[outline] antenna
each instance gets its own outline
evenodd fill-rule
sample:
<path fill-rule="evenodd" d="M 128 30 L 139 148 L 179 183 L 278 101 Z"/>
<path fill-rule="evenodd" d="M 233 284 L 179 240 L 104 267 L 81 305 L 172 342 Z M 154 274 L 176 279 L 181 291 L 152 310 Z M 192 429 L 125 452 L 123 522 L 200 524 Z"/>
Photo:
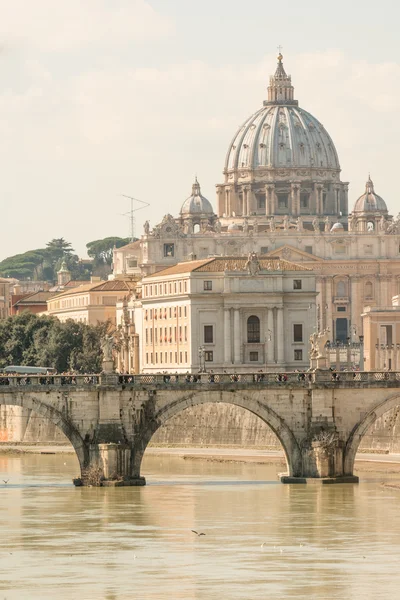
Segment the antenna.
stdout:
<path fill-rule="evenodd" d="M 123 214 L 123 216 L 129 217 L 130 223 L 130 234 L 131 242 L 133 242 L 135 237 L 135 229 L 136 221 L 134 213 L 151 205 L 150 204 L 136 198 L 123 194 L 121 194 L 122 197 L 130 199 L 130 205 L 131 207 L 129 212 Z M 138 202 L 142 205 L 134 208 L 134 202 Z"/>

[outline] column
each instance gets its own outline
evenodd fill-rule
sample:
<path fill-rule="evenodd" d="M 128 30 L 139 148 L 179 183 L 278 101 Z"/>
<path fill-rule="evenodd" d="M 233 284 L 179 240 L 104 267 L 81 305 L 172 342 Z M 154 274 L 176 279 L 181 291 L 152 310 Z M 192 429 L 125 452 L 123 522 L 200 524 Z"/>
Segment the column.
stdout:
<path fill-rule="evenodd" d="M 218 212 L 218 216 L 221 217 L 225 211 L 225 201 L 224 194 L 225 192 L 223 187 L 217 187 L 217 200 Z"/>
<path fill-rule="evenodd" d="M 351 312 L 350 310 L 351 318 L 351 329 L 349 333 L 352 341 L 355 334 L 358 335 L 362 334 L 361 327 L 361 317 L 362 307 L 360 307 L 359 297 L 358 290 L 360 277 L 357 275 L 352 275 L 350 280 L 351 286 L 351 295 L 350 299 L 351 303 Z"/>
<path fill-rule="evenodd" d="M 248 204 L 249 200 L 249 188 L 248 186 L 244 186 L 242 189 L 243 195 L 243 206 L 242 215 L 244 216 L 248 216 L 249 214 L 249 208 Z"/>
<path fill-rule="evenodd" d="M 240 310 L 235 308 L 234 311 L 234 363 L 236 364 L 240 363 L 241 336 L 240 321 Z"/>
<path fill-rule="evenodd" d="M 323 209 L 323 194 L 322 196 L 323 189 L 323 185 L 321 184 L 315 184 L 316 207 L 316 211 L 317 215 L 322 215 L 324 214 Z"/>
<path fill-rule="evenodd" d="M 225 308 L 224 311 L 224 361 L 227 365 L 232 363 L 231 348 L 231 308 Z"/>
<path fill-rule="evenodd" d="M 268 308 L 267 325 L 268 329 L 267 334 L 267 341 L 268 339 L 267 349 L 268 365 L 274 364 L 274 341 L 275 337 L 274 332 L 274 317 L 272 308 Z"/>
<path fill-rule="evenodd" d="M 225 189 L 225 213 L 226 217 L 229 217 L 230 215 L 230 189 L 231 188 L 227 187 Z"/>
<path fill-rule="evenodd" d="M 280 365 L 285 362 L 284 341 L 284 328 L 283 311 L 283 307 L 278 307 L 277 310 L 277 361 Z"/>
<path fill-rule="evenodd" d="M 316 289 L 317 295 L 316 299 L 317 307 L 316 313 L 317 323 L 316 322 L 317 328 L 317 332 L 323 330 L 325 326 L 326 311 L 323 309 L 326 303 L 324 299 L 323 288 L 323 277 L 316 277 Z"/>
<path fill-rule="evenodd" d="M 322 313 L 325 319 L 325 323 L 324 328 L 329 328 L 331 333 L 331 342 L 335 341 L 334 338 L 334 333 L 332 311 L 332 304 L 333 300 L 332 295 L 332 277 L 326 277 L 325 282 L 325 290 L 326 294 L 325 295 L 327 308 L 325 312 L 325 307 L 323 307 Z"/>
<path fill-rule="evenodd" d="M 293 216 L 297 216 L 300 215 L 300 187 L 298 183 L 294 183 L 296 184 L 291 184 L 291 197 L 292 211 L 291 211 Z"/>
<path fill-rule="evenodd" d="M 274 214 L 274 208 L 275 210 L 274 201 L 274 192 L 275 186 L 274 184 L 270 184 L 266 186 L 266 216 L 269 216 Z"/>

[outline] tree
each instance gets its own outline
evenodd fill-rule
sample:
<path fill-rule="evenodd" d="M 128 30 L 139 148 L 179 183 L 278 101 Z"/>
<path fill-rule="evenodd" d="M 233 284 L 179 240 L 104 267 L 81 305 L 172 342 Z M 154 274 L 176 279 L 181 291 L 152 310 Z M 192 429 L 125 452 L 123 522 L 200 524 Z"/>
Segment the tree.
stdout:
<path fill-rule="evenodd" d="M 88 256 L 94 259 L 94 266 L 112 265 L 113 251 L 114 246 L 118 248 L 127 244 L 130 242 L 130 238 L 108 237 L 103 239 L 90 242 L 86 244 Z"/>
<path fill-rule="evenodd" d="M 53 317 L 35 315 L 26 312 L 0 322 L 0 369 L 9 365 L 43 366 L 55 368 L 58 372 L 73 371 L 97 373 L 101 371 L 102 355 L 100 342 L 102 337 L 110 326 L 108 322 L 94 326 L 69 320 L 64 323 Z"/>

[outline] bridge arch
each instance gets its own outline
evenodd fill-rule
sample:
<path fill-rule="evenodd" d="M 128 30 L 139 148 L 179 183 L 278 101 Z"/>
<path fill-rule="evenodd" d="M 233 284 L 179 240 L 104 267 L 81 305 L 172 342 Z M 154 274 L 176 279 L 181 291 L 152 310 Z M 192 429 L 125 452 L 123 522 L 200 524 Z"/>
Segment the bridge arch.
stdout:
<path fill-rule="evenodd" d="M 74 449 L 79 462 L 81 471 L 89 465 L 89 451 L 77 429 L 69 422 L 61 412 L 51 406 L 44 403 L 38 400 L 29 394 L 24 394 L 23 400 L 19 394 L 17 398 L 7 394 L 0 396 L 0 406 L 14 406 L 32 410 L 42 417 L 48 420 L 61 430 L 70 442 Z"/>
<path fill-rule="evenodd" d="M 263 401 L 263 398 L 257 399 L 249 396 L 243 391 L 238 391 L 232 392 L 221 392 L 216 403 L 222 403 L 234 405 L 249 411 L 268 425 L 277 437 L 283 447 L 289 475 L 295 477 L 302 476 L 302 457 L 299 445 L 292 431 L 281 417 Z M 170 419 L 189 407 L 193 407 L 212 402 L 208 393 L 195 391 L 188 394 L 167 405 L 154 414 L 140 435 L 140 441 L 136 444 L 134 458 L 134 476 L 140 476 L 141 463 L 146 449 L 156 431 Z"/>
<path fill-rule="evenodd" d="M 400 405 L 400 394 L 396 393 L 378 404 L 364 416 L 364 417 L 353 429 L 348 439 L 345 447 L 344 462 L 344 475 L 352 475 L 353 473 L 355 457 L 359 446 L 364 436 L 372 425 L 384 414 L 394 408 Z"/>

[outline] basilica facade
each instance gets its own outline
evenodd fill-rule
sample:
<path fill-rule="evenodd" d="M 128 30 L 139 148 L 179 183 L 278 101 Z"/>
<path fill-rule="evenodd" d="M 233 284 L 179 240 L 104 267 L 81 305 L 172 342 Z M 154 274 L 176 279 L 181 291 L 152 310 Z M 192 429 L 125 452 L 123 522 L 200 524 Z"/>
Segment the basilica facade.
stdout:
<path fill-rule="evenodd" d="M 392 297 L 400 293 L 400 220 L 388 214 L 386 203 L 376 192 L 372 180 L 368 177 L 364 192 L 349 206 L 348 183 L 341 180 L 339 158 L 330 135 L 316 118 L 299 106 L 290 77 L 283 67 L 283 56 L 279 55 L 275 74 L 270 78 L 267 97 L 259 109 L 248 118 L 234 135 L 228 148 L 223 171 L 223 182 L 217 185 L 216 210 L 202 194 L 199 182 L 195 179 L 191 195 L 184 201 L 179 216 L 166 215 L 160 223 L 152 228 L 147 221 L 141 240 L 114 250 L 114 278 L 138 275 L 148 276 L 181 262 L 217 257 L 243 257 L 255 252 L 259 258 L 283 259 L 312 270 L 316 279 L 316 329 L 329 328 L 332 341 L 356 341 L 363 332 L 362 316 L 365 307 L 390 307 Z M 387 343 L 378 332 L 376 343 Z"/>

